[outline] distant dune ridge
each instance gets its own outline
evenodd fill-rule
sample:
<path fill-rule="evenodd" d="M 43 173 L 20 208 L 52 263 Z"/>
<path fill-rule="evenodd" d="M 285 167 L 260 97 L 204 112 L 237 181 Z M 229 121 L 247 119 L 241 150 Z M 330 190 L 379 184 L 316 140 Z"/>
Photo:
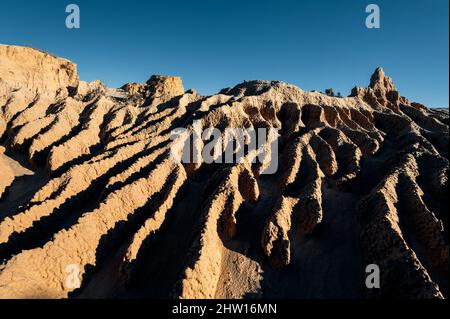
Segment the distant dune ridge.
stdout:
<path fill-rule="evenodd" d="M 353 89 L 350 97 L 330 97 L 318 92 L 306 92 L 293 85 L 277 81 L 248 81 L 211 96 L 202 96 L 193 90 L 184 91 L 181 78 L 168 76 L 152 76 L 147 83 L 129 83 L 118 89 L 108 88 L 99 81 L 88 83 L 79 80 L 74 63 L 31 48 L 0 45 L 0 264 L 0 298 L 65 298 L 69 297 L 150 298 L 447 298 L 449 269 L 448 220 L 449 120 L 447 111 L 431 109 L 402 97 L 381 67 L 373 73 L 368 87 Z M 196 120 L 202 128 L 279 128 L 279 169 L 274 175 L 260 175 L 263 164 L 240 163 L 236 164 L 176 163 L 170 157 L 172 129 L 183 127 L 192 130 Z M 381 289 L 367 289 L 365 268 L 370 264 L 377 264 L 381 271 Z M 47 171 L 41 175 L 19 174 L 11 164 L 16 160 L 39 174 L 42 167 Z"/>

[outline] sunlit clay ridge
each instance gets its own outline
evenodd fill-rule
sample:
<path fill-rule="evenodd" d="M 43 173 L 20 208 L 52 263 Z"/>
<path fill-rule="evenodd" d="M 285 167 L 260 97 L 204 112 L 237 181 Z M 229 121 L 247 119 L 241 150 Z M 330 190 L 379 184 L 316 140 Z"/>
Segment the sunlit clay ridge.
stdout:
<path fill-rule="evenodd" d="M 185 90 L 179 77 L 153 76 L 145 83 L 129 83 L 118 89 L 112 89 L 97 81 L 87 83 L 79 80 L 75 63 L 29 48 L 0 45 L 0 265 L 0 298 L 57 298 L 78 297 L 135 298 L 445 298 L 448 293 L 449 249 L 448 242 L 448 154 L 449 132 L 448 111 L 431 109 L 402 97 L 383 69 L 378 68 L 372 76 L 368 87 L 353 89 L 350 97 L 335 97 L 316 92 L 307 92 L 293 85 L 277 81 L 247 81 L 210 96 L 203 96 L 193 90 Z M 176 142 L 172 133 L 181 127 L 189 134 L 212 127 L 223 133 L 228 128 L 256 130 L 272 129 L 277 131 L 277 150 L 272 150 L 268 141 L 260 146 L 277 164 L 277 169 L 269 174 L 262 174 L 268 163 L 265 159 L 253 161 L 247 144 L 240 161 L 206 162 L 201 155 L 197 161 L 175 161 L 172 155 Z M 380 268 L 380 289 L 366 288 L 366 266 L 374 264 Z M 208 139 L 199 139 L 183 150 L 192 153 L 196 145 L 208 145 Z"/>

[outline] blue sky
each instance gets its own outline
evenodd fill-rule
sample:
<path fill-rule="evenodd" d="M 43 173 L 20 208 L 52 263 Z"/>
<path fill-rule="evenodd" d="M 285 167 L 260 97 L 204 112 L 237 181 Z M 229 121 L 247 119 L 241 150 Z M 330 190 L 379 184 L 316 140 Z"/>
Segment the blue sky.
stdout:
<path fill-rule="evenodd" d="M 203 94 L 212 94 L 223 88 L 251 79 L 281 80 L 295 84 L 306 90 L 323 90 L 329 86 L 347 96 L 354 85 L 367 86 L 372 71 L 378 66 L 383 66 L 387 74 L 392 76 L 402 95 L 432 107 L 448 106 L 449 102 L 449 15 L 449 0 L 306 0 L 302 1 L 272 0 L 185 0 L 155 1 L 133 0 L 122 1 L 100 0 L 41 0 L 0 0 L 0 43 L 32 46 L 69 59 L 77 63 L 81 79 L 90 81 L 98 78 L 114 88 L 131 81 L 146 81 L 153 74 L 178 75 L 182 77 L 186 88 L 194 88 Z M 65 6 L 71 3 L 79 4 L 81 11 L 81 29 L 71 31 L 65 27 Z M 377 3 L 381 10 L 381 29 L 367 29 L 364 24 L 366 16 L 365 8 L 368 3 Z"/>

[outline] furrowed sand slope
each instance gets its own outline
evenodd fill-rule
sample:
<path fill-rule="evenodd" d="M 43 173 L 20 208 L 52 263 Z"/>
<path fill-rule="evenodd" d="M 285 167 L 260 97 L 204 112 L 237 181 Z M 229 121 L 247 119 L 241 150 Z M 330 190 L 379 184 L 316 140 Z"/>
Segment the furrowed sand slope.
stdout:
<path fill-rule="evenodd" d="M 0 298 L 132 297 L 178 298 L 445 298 L 448 293 L 448 154 L 448 112 L 431 109 L 403 98 L 381 68 L 376 69 L 367 88 L 354 88 L 350 97 L 339 98 L 302 90 L 295 86 L 277 81 L 248 81 L 211 96 L 202 96 L 192 90 L 185 91 L 179 77 L 153 76 L 145 83 L 129 83 L 118 89 L 110 89 L 98 81 L 87 83 L 79 80 L 74 63 L 30 48 L 0 45 L 0 260 Z M 205 163 L 184 164 L 174 161 L 171 152 L 175 142 L 171 138 L 172 130 L 182 127 L 191 131 L 209 128 L 274 128 L 279 130 L 278 170 L 273 175 L 261 175 L 264 163 L 209 164 Z M 368 264 L 378 264 L 381 270 L 381 289 L 365 288 L 365 269 Z M 18 161 L 27 167 L 27 174 L 17 172 Z"/>

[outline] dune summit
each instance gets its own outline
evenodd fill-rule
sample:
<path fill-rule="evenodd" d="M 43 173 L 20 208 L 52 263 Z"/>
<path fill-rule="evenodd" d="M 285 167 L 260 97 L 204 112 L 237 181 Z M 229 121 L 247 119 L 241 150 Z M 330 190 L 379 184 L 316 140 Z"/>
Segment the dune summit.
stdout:
<path fill-rule="evenodd" d="M 153 76 L 145 83 L 129 83 L 118 89 L 110 89 L 98 81 L 87 83 L 78 79 L 75 63 L 29 48 L 0 45 L 0 260 L 0 298 L 94 298 L 445 298 L 448 294 L 449 249 L 448 244 L 448 159 L 449 125 L 448 112 L 431 109 L 402 97 L 381 67 L 373 73 L 368 88 L 353 88 L 351 96 L 340 98 L 302 90 L 295 86 L 277 81 L 248 81 L 211 96 L 202 96 L 193 90 L 185 91 L 180 77 Z M 279 133 L 278 169 L 274 175 L 260 175 L 263 163 L 176 163 L 169 154 L 174 144 L 170 132 L 179 127 L 195 130 L 194 123 L 204 128 L 276 128 Z M 366 288 L 366 266 L 374 263 L 380 268 L 380 289 Z M 23 166 L 35 174 L 18 174 L 18 168 Z"/>

